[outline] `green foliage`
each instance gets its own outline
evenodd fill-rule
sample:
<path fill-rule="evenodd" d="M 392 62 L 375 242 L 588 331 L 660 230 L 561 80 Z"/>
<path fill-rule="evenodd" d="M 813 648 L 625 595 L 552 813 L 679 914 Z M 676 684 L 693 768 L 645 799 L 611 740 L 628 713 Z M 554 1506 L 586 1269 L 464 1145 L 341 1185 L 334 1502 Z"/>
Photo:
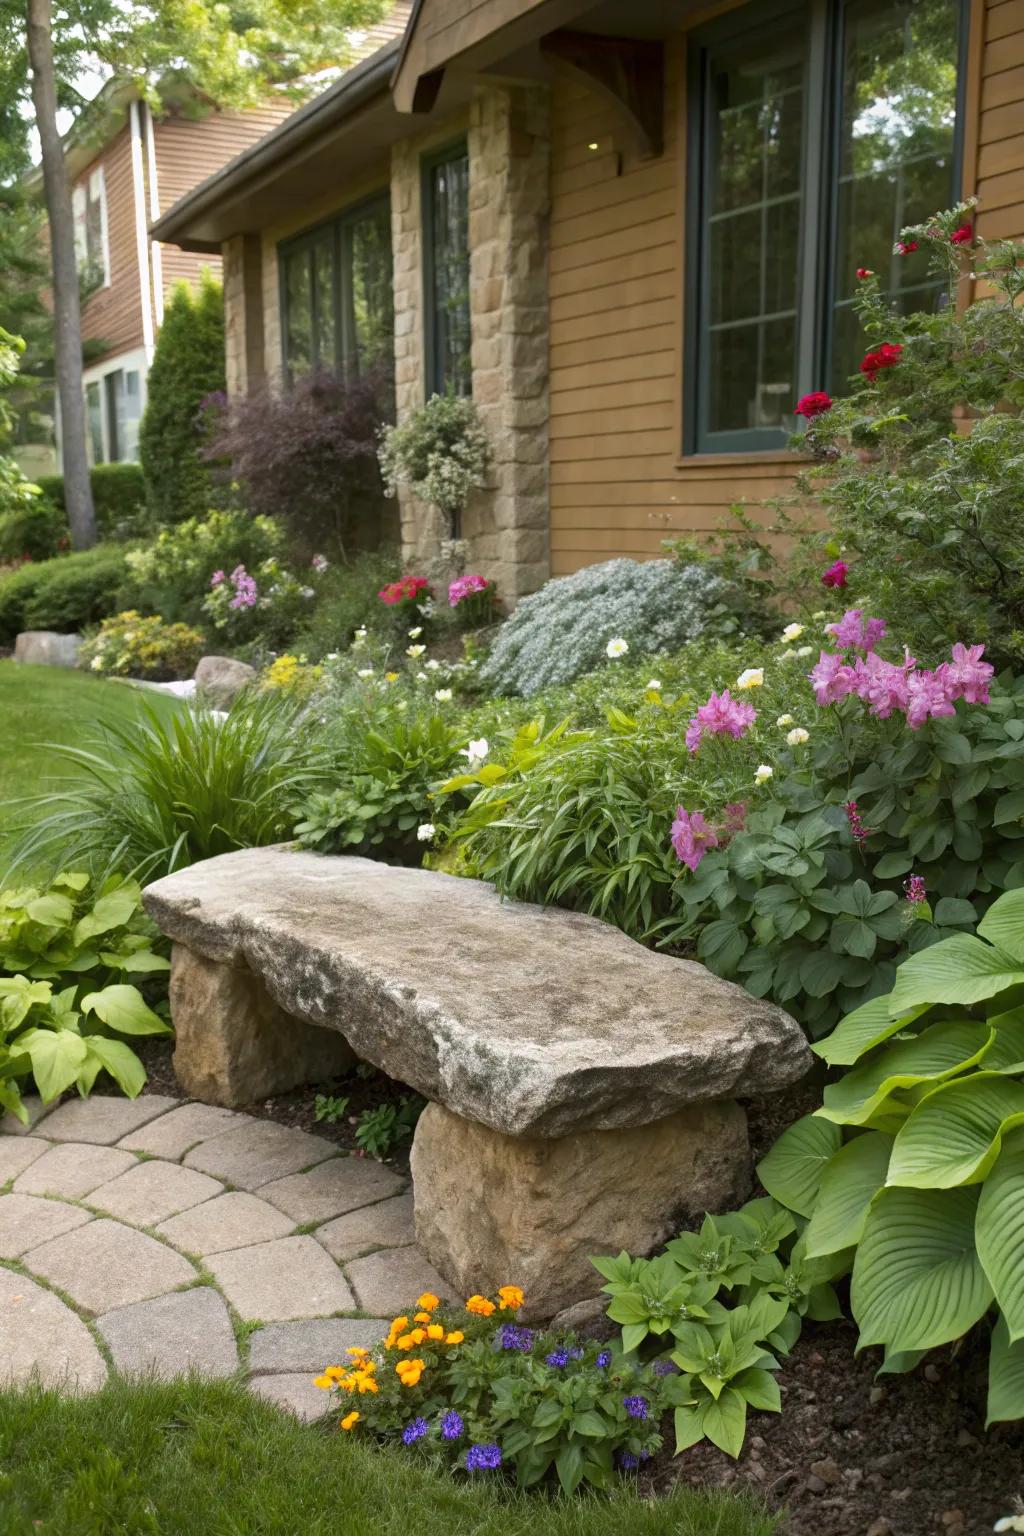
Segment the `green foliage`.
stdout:
<path fill-rule="evenodd" d="M 429 819 L 432 790 L 454 765 L 463 736 L 454 724 L 441 713 L 423 710 L 415 714 L 382 714 L 378 721 L 353 731 L 338 754 L 335 771 L 341 782 L 337 788 L 313 793 L 305 800 L 295 834 L 301 845 L 323 853 L 370 854 L 391 862 L 419 863 L 423 847 L 416 830 Z"/>
<path fill-rule="evenodd" d="M 411 1140 L 418 1119 L 426 1102 L 417 1095 L 402 1095 L 398 1104 L 388 1103 L 362 1111 L 355 1129 L 355 1139 L 361 1150 L 378 1159 L 386 1157 L 393 1148 Z"/>
<path fill-rule="evenodd" d="M 128 610 L 103 621 L 98 631 L 84 642 L 79 653 L 79 666 L 107 675 L 136 677 L 155 680 L 171 680 L 191 677 L 204 650 L 204 640 L 201 632 L 182 624 L 167 624 L 156 616 L 143 617 L 136 610 Z"/>
<path fill-rule="evenodd" d="M 140 428 L 139 447 L 149 509 L 157 522 L 176 523 L 203 513 L 210 501 L 210 476 L 200 457 L 202 442 L 197 419 L 204 398 L 225 388 L 223 299 L 220 284 L 204 269 L 197 292 L 184 282 L 177 284 L 167 304 L 147 382 L 147 404 Z"/>
<path fill-rule="evenodd" d="M 55 507 L 45 495 L 34 499 L 23 500 L 8 511 L 0 513 L 0 561 L 14 561 L 27 557 L 33 561 L 45 560 L 56 556 L 69 541 L 68 526 L 63 511 Z"/>
<path fill-rule="evenodd" d="M 122 539 L 145 531 L 147 519 L 145 482 L 141 465 L 127 461 L 95 465 L 90 470 L 90 480 L 98 528 L 101 538 Z M 63 534 L 67 533 L 65 512 L 63 475 L 40 476 L 38 482 L 46 500 L 59 510 L 64 520 L 61 525 Z"/>
<path fill-rule="evenodd" d="M 486 484 L 492 453 L 478 410 L 469 397 L 434 394 L 401 424 L 385 427 L 381 435 L 380 465 L 388 495 L 395 495 L 400 485 L 407 485 L 416 497 L 438 508 L 446 519 L 449 535 L 453 537 L 459 532 L 459 520 L 473 490 Z"/>
<path fill-rule="evenodd" d="M 85 1097 L 103 1070 L 132 1098 L 145 1084 L 146 1074 L 134 1051 L 115 1035 L 136 1036 L 171 1032 L 168 1025 L 151 1009 L 130 979 L 169 971 L 169 961 L 153 947 L 160 937 L 141 911 L 141 888 L 134 882 L 113 877 L 91 891 L 88 874 L 69 871 L 58 875 L 47 889 L 9 888 L 0 893 L 0 1106 L 27 1124 L 28 1116 L 21 1099 L 20 1082 L 31 1075 L 43 1101 L 49 1103 L 73 1085 Z"/>
<path fill-rule="evenodd" d="M 115 545 L 100 545 L 95 548 L 24 566 L 0 579 L 0 644 L 11 645 L 19 632 L 26 629 L 45 629 L 70 632 L 96 623 L 115 609 L 117 595 L 125 576 L 125 553 Z"/>
<path fill-rule="evenodd" d="M 988 1422 L 1024 1417 L 1024 1280 L 1019 1259 L 1024 1237 L 1024 961 L 1024 890 L 1012 890 L 996 900 L 974 934 L 957 935 L 903 961 L 891 992 L 851 1013 L 815 1050 L 827 1063 L 851 1068 L 824 1090 L 822 1107 L 786 1131 L 758 1168 L 762 1183 L 775 1198 L 808 1220 L 804 1238 L 808 1255 L 852 1270 L 851 1305 L 863 1345 L 884 1345 L 888 1370 L 910 1370 L 928 1350 L 959 1339 L 996 1309 L 990 1363 Z"/>
<path fill-rule="evenodd" d="M 742 1450 L 748 1407 L 778 1412 L 782 1402 L 773 1374 L 780 1367 L 776 1355 L 787 1355 L 800 1334 L 804 1315 L 821 1321 L 840 1315 L 831 1281 L 836 1267 L 824 1259 L 810 1260 L 791 1213 L 771 1199 L 759 1199 L 724 1217 L 707 1216 L 698 1232 L 684 1232 L 667 1244 L 666 1252 L 652 1259 L 634 1258 L 627 1253 L 591 1260 L 606 1282 L 607 1316 L 622 1327 L 622 1348 L 627 1356 L 648 1346 L 674 1346 L 670 1358 L 681 1374 L 669 1379 L 667 1390 L 675 1410 L 676 1454 L 707 1438 L 733 1458 Z"/>
<path fill-rule="evenodd" d="M 22 354 L 25 348 L 24 341 L 0 326 L 0 448 L 5 443 L 10 434 L 14 419 L 10 396 L 18 380 Z M 6 512 L 21 505 L 39 495 L 39 488 L 27 479 L 14 459 L 0 451 L 0 512 Z"/>
<path fill-rule="evenodd" d="M 329 1124 L 335 1124 L 344 1117 L 347 1111 L 350 1101 L 349 1096 L 340 1096 L 317 1094 L 314 1101 L 314 1115 L 317 1122 L 323 1122 Z"/>
<path fill-rule="evenodd" d="M 111 865 L 148 880 L 203 859 L 244 847 L 268 845 L 286 838 L 295 815 L 290 808 L 314 785 L 324 782 L 328 766 L 300 703 L 276 693 L 247 696 L 237 702 L 226 720 L 208 711 L 185 711 L 167 720 L 148 707 L 139 722 L 110 721 L 87 747 L 55 746 L 53 756 L 73 769 L 75 776 L 54 780 L 54 788 L 23 801 L 25 818 L 32 823 L 14 848 L 14 860 L 31 863 L 55 855 L 95 867 Z"/>
<path fill-rule="evenodd" d="M 211 589 L 211 578 L 217 570 L 229 573 L 241 564 L 251 571 L 282 553 L 283 535 L 278 525 L 268 517 L 250 517 L 240 510 L 215 510 L 161 530 L 153 541 L 127 553 L 127 574 L 121 595 L 121 605 L 155 613 L 170 622 L 179 621 L 201 625 L 205 620 L 204 605 Z"/>
<path fill-rule="evenodd" d="M 356 631 L 370 624 L 379 629 L 393 617 L 390 611 L 383 613 L 377 594 L 382 586 L 396 577 L 400 568 L 400 559 L 397 550 L 359 554 L 346 563 L 333 562 L 320 580 L 316 604 L 300 621 L 292 641 L 295 650 L 314 660 L 320 660 L 347 647 Z"/>

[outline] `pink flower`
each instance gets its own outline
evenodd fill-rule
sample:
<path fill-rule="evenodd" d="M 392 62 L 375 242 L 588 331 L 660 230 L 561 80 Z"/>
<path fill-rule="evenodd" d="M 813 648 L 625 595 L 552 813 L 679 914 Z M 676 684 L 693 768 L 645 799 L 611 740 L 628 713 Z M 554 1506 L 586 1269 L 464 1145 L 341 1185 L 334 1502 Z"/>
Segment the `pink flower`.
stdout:
<path fill-rule="evenodd" d="M 848 564 L 842 560 L 838 560 L 822 574 L 821 579 L 822 584 L 830 588 L 844 588 L 847 584 Z"/>
<path fill-rule="evenodd" d="M 212 574 L 210 581 L 210 587 L 215 588 L 222 584 L 226 578 L 224 570 L 217 570 Z"/>
<path fill-rule="evenodd" d="M 898 254 L 905 255 L 910 254 L 918 249 L 918 241 L 901 242 L 897 243 Z"/>
<path fill-rule="evenodd" d="M 885 636 L 887 629 L 886 621 L 878 618 L 863 620 L 860 608 L 846 611 L 841 621 L 826 626 L 835 638 L 836 643 L 841 649 L 853 648 L 869 652 L 873 651 L 880 640 Z"/>
<path fill-rule="evenodd" d="M 321 554 L 316 554 L 312 557 L 311 564 L 312 569 L 319 574 L 323 574 L 329 568 L 329 562 L 325 556 Z"/>
<path fill-rule="evenodd" d="M 906 710 L 907 723 L 910 729 L 916 730 L 928 719 L 955 715 L 955 708 L 947 686 L 947 680 L 941 668 L 934 671 L 916 672 L 908 676 L 908 700 Z"/>
<path fill-rule="evenodd" d="M 813 685 L 817 704 L 822 707 L 838 701 L 854 691 L 856 684 L 856 675 L 853 668 L 846 664 L 841 655 L 821 650 L 818 663 L 811 670 L 809 678 Z"/>
<path fill-rule="evenodd" d="M 926 899 L 926 888 L 924 878 L 917 874 L 911 874 L 904 883 L 903 889 L 907 900 L 913 904 L 923 903 Z"/>
<path fill-rule="evenodd" d="M 449 605 L 454 608 L 464 598 L 473 594 L 484 592 L 488 589 L 489 582 L 483 576 L 475 574 L 468 574 L 457 578 L 449 584 L 448 593 Z"/>
<path fill-rule="evenodd" d="M 249 575 L 243 565 L 239 565 L 232 571 L 230 579 L 235 593 L 228 606 L 232 609 L 250 608 L 256 605 L 258 592 L 257 585 L 254 578 Z"/>
<path fill-rule="evenodd" d="M 966 223 L 953 232 L 950 238 L 951 244 L 958 246 L 968 244 L 973 240 L 973 230 L 970 223 Z"/>
<path fill-rule="evenodd" d="M 678 857 L 691 871 L 696 871 L 707 850 L 718 846 L 718 838 L 713 828 L 709 826 L 701 812 L 688 813 L 684 807 L 678 805 L 670 836 L 672 845 Z"/>
<path fill-rule="evenodd" d="M 871 652 L 864 658 L 858 658 L 855 664 L 855 689 L 861 699 L 868 703 L 873 714 L 880 719 L 888 719 L 895 709 L 905 710 L 909 699 L 908 675 L 917 663 L 907 655 L 902 666 L 890 662 Z"/>
<path fill-rule="evenodd" d="M 951 698 L 963 698 L 969 703 L 987 704 L 989 700 L 988 684 L 994 673 L 994 668 L 988 663 L 981 660 L 985 647 L 981 645 L 967 647 L 958 642 L 952 646 L 952 662 L 944 665 Z"/>
<path fill-rule="evenodd" d="M 732 700 L 728 688 L 720 694 L 712 693 L 706 703 L 700 707 L 689 723 L 685 738 L 686 746 L 691 753 L 697 751 L 704 734 L 728 734 L 738 740 L 756 719 L 756 711 L 752 706 L 744 702 Z"/>
<path fill-rule="evenodd" d="M 852 838 L 862 850 L 871 832 L 864 827 L 860 814 L 857 801 L 852 800 L 845 803 L 844 808 L 850 828 Z"/>
<path fill-rule="evenodd" d="M 729 836 L 744 830 L 748 808 L 745 802 L 731 802 L 725 804 L 722 811 L 723 819 L 718 831 Z"/>
<path fill-rule="evenodd" d="M 856 275 L 859 280 L 866 280 L 875 275 L 873 270 L 863 267 L 858 267 L 856 270 Z"/>
<path fill-rule="evenodd" d="M 816 391 L 804 395 L 798 402 L 794 410 L 794 414 L 799 414 L 810 420 L 832 409 L 833 401 L 829 394 L 824 391 Z"/>

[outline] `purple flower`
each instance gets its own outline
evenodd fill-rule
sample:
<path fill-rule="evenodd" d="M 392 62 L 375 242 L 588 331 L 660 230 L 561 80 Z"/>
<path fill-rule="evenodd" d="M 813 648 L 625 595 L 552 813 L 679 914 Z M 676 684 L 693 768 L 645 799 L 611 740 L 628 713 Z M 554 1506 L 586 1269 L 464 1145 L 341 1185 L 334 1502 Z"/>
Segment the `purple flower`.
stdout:
<path fill-rule="evenodd" d="M 952 662 L 946 665 L 946 677 L 951 689 L 953 699 L 962 697 L 969 703 L 987 704 L 989 700 L 988 684 L 994 673 L 994 668 L 988 663 L 981 660 L 985 647 L 981 645 L 967 647 L 958 642 L 952 646 Z"/>
<path fill-rule="evenodd" d="M 222 584 L 226 578 L 224 570 L 217 570 L 212 574 L 210 581 L 210 587 L 215 588 Z"/>
<path fill-rule="evenodd" d="M 576 1360 L 581 1359 L 585 1353 L 582 1347 L 574 1347 L 569 1350 L 570 1358 Z"/>
<path fill-rule="evenodd" d="M 454 1410 L 447 1410 L 441 1418 L 441 1435 L 444 1440 L 451 1441 L 459 1439 L 465 1431 L 464 1422 L 460 1414 Z"/>
<path fill-rule="evenodd" d="M 610 1350 L 601 1350 L 594 1361 L 596 1369 L 604 1369 L 610 1364 L 612 1356 Z"/>
<path fill-rule="evenodd" d="M 425 1436 L 428 1432 L 429 1427 L 426 1420 L 422 1417 L 418 1417 L 407 1425 L 402 1434 L 402 1439 L 405 1445 L 411 1445 Z"/>
<path fill-rule="evenodd" d="M 490 1470 L 498 1468 L 502 1462 L 502 1454 L 498 1445 L 490 1444 L 488 1445 L 473 1445 L 468 1450 L 465 1463 L 467 1471 Z"/>
<path fill-rule="evenodd" d="M 859 847 L 863 848 L 870 834 L 869 830 L 864 827 L 860 814 L 858 804 L 852 800 L 845 803 L 844 808 L 850 828 L 852 837 Z"/>
<path fill-rule="evenodd" d="M 568 1349 L 561 1347 L 554 1350 L 545 1357 L 545 1363 L 549 1366 L 555 1368 L 562 1368 L 567 1365 L 570 1357 Z"/>
<path fill-rule="evenodd" d="M 500 1331 L 499 1337 L 500 1347 L 505 1350 L 516 1350 L 527 1353 L 532 1349 L 534 1340 L 534 1331 L 514 1324 L 504 1324 Z"/>
<path fill-rule="evenodd" d="M 623 1405 L 630 1417 L 638 1419 L 646 1419 L 648 1415 L 648 1404 L 645 1398 L 639 1395 L 634 1395 L 623 1398 Z"/>
<path fill-rule="evenodd" d="M 756 712 L 752 705 L 732 699 L 729 690 L 725 689 L 721 694 L 712 693 L 706 703 L 700 707 L 689 723 L 685 737 L 686 746 L 691 753 L 696 752 L 705 734 L 728 734 L 738 740 L 756 719 Z"/>
<path fill-rule="evenodd" d="M 256 605 L 257 597 L 257 583 L 247 572 L 243 565 L 239 565 L 232 571 L 230 579 L 236 593 L 229 605 L 233 609 L 250 608 Z"/>
<path fill-rule="evenodd" d="M 619 1454 L 619 1465 L 624 1470 L 634 1470 L 638 1468 L 640 1464 L 640 1459 L 638 1455 L 628 1452 L 624 1452 Z"/>
<path fill-rule="evenodd" d="M 917 874 L 912 874 L 905 880 L 903 888 L 907 901 L 913 904 L 919 904 L 926 901 L 926 888 L 924 878 Z"/>
<path fill-rule="evenodd" d="M 696 811 L 691 814 L 678 805 L 670 834 L 670 841 L 679 859 L 692 871 L 696 871 L 707 850 L 718 846 L 719 840 L 713 828 L 709 826 L 701 812 Z"/>
<path fill-rule="evenodd" d="M 854 648 L 870 653 L 887 632 L 887 622 L 878 618 L 870 618 L 864 620 L 860 609 L 847 610 L 840 622 L 826 626 L 835 638 L 836 643 L 840 649 Z"/>
<path fill-rule="evenodd" d="M 660 1377 L 666 1377 L 677 1373 L 677 1369 L 671 1360 L 659 1360 L 654 1364 L 653 1371 L 655 1376 Z"/>
<path fill-rule="evenodd" d="M 817 704 L 822 707 L 838 701 L 852 692 L 856 685 L 856 675 L 853 668 L 846 664 L 842 656 L 822 650 L 819 655 L 819 660 L 808 675 L 814 689 Z"/>

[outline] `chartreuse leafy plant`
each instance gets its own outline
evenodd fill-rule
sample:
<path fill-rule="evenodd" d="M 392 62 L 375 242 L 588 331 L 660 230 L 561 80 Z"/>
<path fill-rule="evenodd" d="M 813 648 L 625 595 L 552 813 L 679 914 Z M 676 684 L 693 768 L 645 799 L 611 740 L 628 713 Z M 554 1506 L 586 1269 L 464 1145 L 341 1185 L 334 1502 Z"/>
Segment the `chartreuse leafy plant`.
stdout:
<path fill-rule="evenodd" d="M 707 1216 L 698 1232 L 683 1232 L 656 1258 L 598 1257 L 591 1261 L 606 1280 L 607 1316 L 622 1326 L 622 1349 L 626 1358 L 651 1345 L 672 1350 L 669 1360 L 654 1360 L 654 1374 L 667 1379 L 666 1392 L 675 1411 L 676 1454 L 705 1438 L 735 1458 L 743 1446 L 748 1408 L 779 1412 L 780 1396 L 774 1373 L 799 1336 L 804 1315 L 823 1321 L 841 1315 L 831 1282 L 836 1266 L 831 1259 L 810 1259 L 791 1212 L 771 1198 L 750 1201 L 741 1210 L 718 1217 Z"/>
<path fill-rule="evenodd" d="M 148 1004 L 131 978 L 155 976 L 170 969 L 168 960 L 152 948 L 157 934 L 141 911 L 141 890 L 136 882 L 113 877 L 94 890 L 87 874 L 71 871 L 58 875 L 46 890 L 9 888 L 0 893 L 0 1107 L 27 1123 L 21 1096 L 21 1082 L 32 1076 L 43 1102 L 49 1102 L 74 1085 L 87 1096 L 101 1071 L 106 1071 L 130 1098 L 144 1086 L 146 1074 L 135 1052 L 119 1037 L 169 1033 L 171 1028 Z"/>
<path fill-rule="evenodd" d="M 1024 1417 L 1024 1036 L 1024 890 L 1013 890 L 995 901 L 974 934 L 957 934 L 903 962 L 891 993 L 859 1008 L 814 1049 L 830 1065 L 850 1068 L 824 1091 L 822 1107 L 787 1130 L 759 1167 L 762 1184 L 773 1196 L 807 1222 L 804 1240 L 807 1255 L 852 1270 L 851 1306 L 860 1330 L 860 1346 L 883 1345 L 886 1371 L 909 1371 L 932 1348 L 955 1342 L 976 1326 L 991 1324 L 988 1422 Z"/>

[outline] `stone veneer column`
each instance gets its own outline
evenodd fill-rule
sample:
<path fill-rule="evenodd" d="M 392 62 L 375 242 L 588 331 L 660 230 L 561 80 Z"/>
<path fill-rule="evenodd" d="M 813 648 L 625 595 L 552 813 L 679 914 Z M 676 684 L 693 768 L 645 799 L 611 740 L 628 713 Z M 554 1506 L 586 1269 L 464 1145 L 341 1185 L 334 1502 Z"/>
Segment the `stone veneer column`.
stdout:
<path fill-rule="evenodd" d="M 222 248 L 225 319 L 225 357 L 227 390 L 230 395 L 244 395 L 258 389 L 265 381 L 262 255 L 259 235 L 238 235 L 225 242 Z"/>
<path fill-rule="evenodd" d="M 487 429 L 494 453 L 492 485 L 474 497 L 463 519 L 463 535 L 469 546 L 468 567 L 496 579 L 503 597 L 512 600 L 536 588 L 548 575 L 548 314 L 547 235 L 550 142 L 548 93 L 545 87 L 487 83 L 478 87 L 471 106 L 468 134 L 470 188 L 469 229 L 473 397 Z M 424 401 L 423 269 L 420 165 L 423 140 L 396 144 L 392 157 L 391 192 L 394 278 L 396 401 L 398 420 L 403 420 Z M 436 555 L 443 528 L 434 511 L 406 494 L 400 498 L 403 558 L 407 564 L 425 569 Z"/>

